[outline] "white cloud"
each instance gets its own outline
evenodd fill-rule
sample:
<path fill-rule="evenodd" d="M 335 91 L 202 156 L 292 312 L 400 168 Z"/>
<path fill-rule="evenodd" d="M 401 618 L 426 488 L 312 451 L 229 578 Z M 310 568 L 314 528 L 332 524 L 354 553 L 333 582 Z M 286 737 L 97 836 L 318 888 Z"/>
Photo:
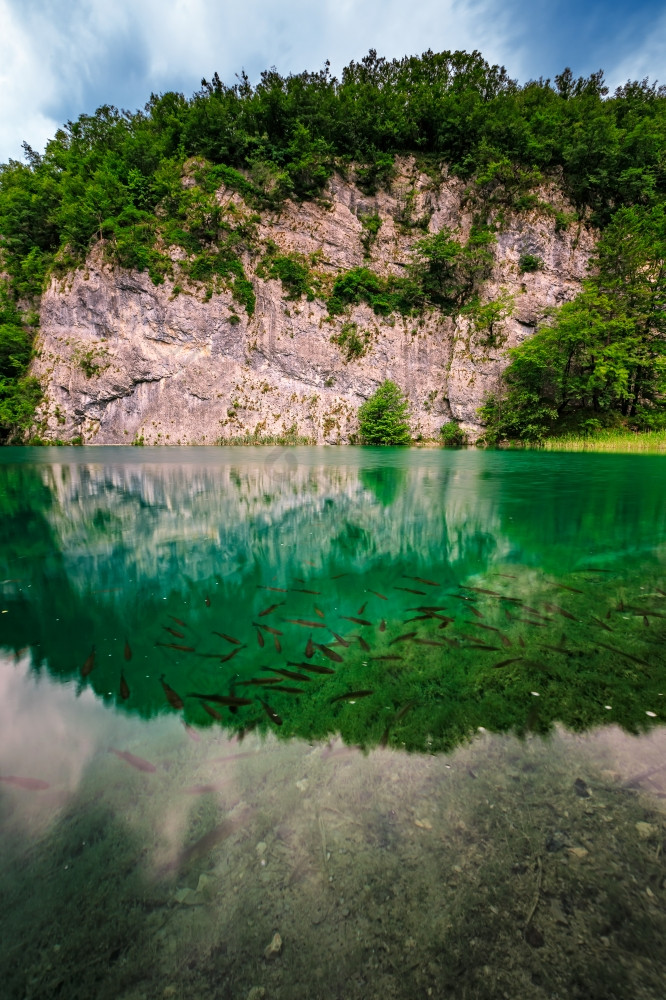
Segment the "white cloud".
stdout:
<path fill-rule="evenodd" d="M 233 82 L 234 74 L 245 68 L 253 80 L 261 70 L 275 65 L 282 73 L 318 69 L 330 58 L 334 74 L 352 59 L 360 59 L 371 47 L 388 57 L 446 49 L 480 49 L 489 61 L 505 62 L 510 54 L 512 76 L 520 74 L 520 51 L 511 36 L 517 19 L 510 17 L 510 6 L 494 0 L 389 0 L 324 0 L 317 5 L 308 0 L 246 0 L 241 4 L 208 0 L 93 0 L 0 0 L 0 161 L 19 156 L 22 138 L 39 150 L 63 120 L 107 102 L 132 109 L 143 105 L 151 91 L 177 89 L 190 93 L 217 69 L 224 82 Z"/>

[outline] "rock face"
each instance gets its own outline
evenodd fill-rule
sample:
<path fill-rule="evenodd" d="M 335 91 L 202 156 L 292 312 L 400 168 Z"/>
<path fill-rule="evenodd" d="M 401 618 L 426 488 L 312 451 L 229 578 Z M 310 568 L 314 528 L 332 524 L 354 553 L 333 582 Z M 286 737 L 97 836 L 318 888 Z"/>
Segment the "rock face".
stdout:
<path fill-rule="evenodd" d="M 54 280 L 42 298 L 39 355 L 33 367 L 46 393 L 41 413 L 43 438 L 69 440 L 78 436 L 90 444 L 206 444 L 256 435 L 258 440 L 290 432 L 318 443 L 346 443 L 356 434 L 358 406 L 388 377 L 398 383 L 410 399 L 412 435 L 433 439 L 447 420 L 457 419 L 473 438 L 481 431 L 477 411 L 487 393 L 496 387 L 506 361 L 505 350 L 529 336 L 548 309 L 576 296 L 594 245 L 594 233 L 575 223 L 558 232 L 554 213 L 541 208 L 506 216 L 498 230 L 492 274 L 481 290 L 482 303 L 508 295 L 511 313 L 502 322 L 493 347 L 487 347 L 468 319 L 430 310 L 417 317 L 379 317 L 366 305 L 352 307 L 346 315 L 331 318 L 323 301 L 286 301 L 281 281 L 261 279 L 254 270 L 262 254 L 243 260 L 256 294 L 256 310 L 252 318 L 234 305 L 230 291 L 207 298 L 200 287 L 186 285 L 180 293 L 172 280 L 155 287 L 146 273 L 127 272 L 105 263 L 100 248 L 92 252 L 85 266 L 61 282 Z M 319 254 L 317 266 L 325 281 L 350 268 L 364 265 L 381 274 L 403 275 L 423 227 L 434 233 L 447 225 L 465 239 L 472 223 L 472 208 L 465 205 L 463 182 L 443 175 L 437 181 L 419 172 L 412 160 L 402 160 L 391 189 L 369 197 L 340 175 L 332 177 L 322 203 L 284 204 L 279 214 L 263 214 L 258 227 L 260 242 L 273 241 L 283 253 Z M 354 322 L 369 341 L 364 356 L 348 361 L 332 338 L 346 322 Z M 364 246 L 362 216 L 379 215 L 383 223 L 371 247 Z M 554 188 L 540 192 L 542 203 L 566 210 L 561 194 Z M 541 269 L 521 274 L 519 260 L 524 253 L 540 257 Z M 220 201 L 239 199 L 221 190 Z"/>

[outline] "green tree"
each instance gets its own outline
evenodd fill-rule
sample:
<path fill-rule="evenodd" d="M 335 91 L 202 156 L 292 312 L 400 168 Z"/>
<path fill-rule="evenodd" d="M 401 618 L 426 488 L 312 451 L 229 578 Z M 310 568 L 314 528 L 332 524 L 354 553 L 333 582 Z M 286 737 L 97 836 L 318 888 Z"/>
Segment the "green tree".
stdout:
<path fill-rule="evenodd" d="M 386 379 L 375 392 L 359 409 L 360 436 L 364 444 L 375 445 L 407 445 L 412 441 L 407 420 L 409 407 L 406 398 L 396 383 Z"/>
<path fill-rule="evenodd" d="M 647 209 L 641 207 L 621 208 L 602 236 L 591 264 L 592 273 L 579 296 L 563 306 L 529 339 L 509 352 L 511 363 L 505 371 L 501 390 L 487 401 L 481 413 L 495 437 L 541 438 L 564 422 L 603 421 L 604 415 L 615 414 L 620 418 L 635 418 L 641 408 L 663 409 L 666 404 L 666 213 L 662 205 Z"/>

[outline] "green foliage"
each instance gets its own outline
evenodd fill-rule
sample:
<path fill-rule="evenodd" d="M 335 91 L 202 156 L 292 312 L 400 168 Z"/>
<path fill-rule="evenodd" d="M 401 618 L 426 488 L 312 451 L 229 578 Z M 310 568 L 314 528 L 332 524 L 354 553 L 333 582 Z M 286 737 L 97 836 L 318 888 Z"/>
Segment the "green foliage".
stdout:
<path fill-rule="evenodd" d="M 643 413 L 658 417 L 666 401 L 666 213 L 662 205 L 648 209 L 641 207 L 620 209 L 602 236 L 582 292 L 571 302 L 564 305 L 530 338 L 509 352 L 512 361 L 504 374 L 504 389 L 486 402 L 482 412 L 491 439 L 519 438 L 535 441 L 560 430 L 566 421 L 568 431 L 575 425 L 593 430 L 606 424 L 613 415 L 634 420 Z"/>
<path fill-rule="evenodd" d="M 462 311 L 469 319 L 482 347 L 490 349 L 499 347 L 505 342 L 506 336 L 504 328 L 504 321 L 512 314 L 514 298 L 502 289 L 496 299 L 482 304 L 476 296 Z"/>
<path fill-rule="evenodd" d="M 375 392 L 359 409 L 360 436 L 364 444 L 375 445 L 408 445 L 411 441 L 408 421 L 408 402 L 399 387 L 392 380 L 385 380 Z"/>
<path fill-rule="evenodd" d="M 30 426 L 42 394 L 39 382 L 26 374 L 33 352 L 34 331 L 29 328 L 11 298 L 5 284 L 0 284 L 0 443 L 19 438 Z"/>
<path fill-rule="evenodd" d="M 358 359 L 364 355 L 368 349 L 370 338 L 367 331 L 359 334 L 357 324 L 350 321 L 343 323 L 340 332 L 331 336 L 331 342 L 336 343 L 340 348 L 347 363 L 348 362 Z"/>
<path fill-rule="evenodd" d="M 364 266 L 340 274 L 336 279 L 327 302 L 328 311 L 333 315 L 341 314 L 347 306 L 363 303 L 367 303 L 377 315 L 388 316 L 394 311 L 408 316 L 421 307 L 423 300 L 421 291 L 417 283 L 411 279 L 391 276 L 384 278 Z"/>
<path fill-rule="evenodd" d="M 427 236 L 416 242 L 415 247 L 416 260 L 412 267 L 412 277 L 419 282 L 428 301 L 448 311 L 458 311 L 483 280 L 490 275 L 493 263 L 492 245 L 497 241 L 488 227 L 474 227 L 465 245 L 455 239 L 451 230 L 445 227 L 436 233 Z"/>
<path fill-rule="evenodd" d="M 522 253 L 519 259 L 519 269 L 521 273 L 530 273 L 540 270 L 543 266 L 543 261 L 539 256 L 528 253 Z"/>
<path fill-rule="evenodd" d="M 257 267 L 257 274 L 267 279 L 277 279 L 281 281 L 285 293 L 285 297 L 289 300 L 298 300 L 304 295 L 308 301 L 313 301 L 319 284 L 313 279 L 307 259 L 303 255 L 295 253 L 285 254 L 280 254 L 275 243 L 269 242 L 266 253 Z"/>
<path fill-rule="evenodd" d="M 372 247 L 382 226 L 382 218 L 376 213 L 370 213 L 358 216 L 362 227 L 361 243 L 364 250 L 364 257 L 369 258 Z"/>
<path fill-rule="evenodd" d="M 443 446 L 448 447 L 461 447 L 467 444 L 467 436 L 465 432 L 459 425 L 457 421 L 450 421 L 442 426 L 440 433 Z"/>

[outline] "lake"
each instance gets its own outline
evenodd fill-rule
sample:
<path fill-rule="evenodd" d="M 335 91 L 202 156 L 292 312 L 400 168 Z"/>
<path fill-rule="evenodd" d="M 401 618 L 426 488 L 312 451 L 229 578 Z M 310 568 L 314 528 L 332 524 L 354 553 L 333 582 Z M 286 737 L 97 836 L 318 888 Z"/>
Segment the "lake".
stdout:
<path fill-rule="evenodd" d="M 0 980 L 7 1000 L 151 1000 L 159 998 L 246 1000 L 390 1000 L 396 998 L 663 1000 L 666 977 L 666 729 L 666 463 L 661 456 L 353 448 L 83 448 L 5 448 L 0 451 L 0 928 Z"/>

